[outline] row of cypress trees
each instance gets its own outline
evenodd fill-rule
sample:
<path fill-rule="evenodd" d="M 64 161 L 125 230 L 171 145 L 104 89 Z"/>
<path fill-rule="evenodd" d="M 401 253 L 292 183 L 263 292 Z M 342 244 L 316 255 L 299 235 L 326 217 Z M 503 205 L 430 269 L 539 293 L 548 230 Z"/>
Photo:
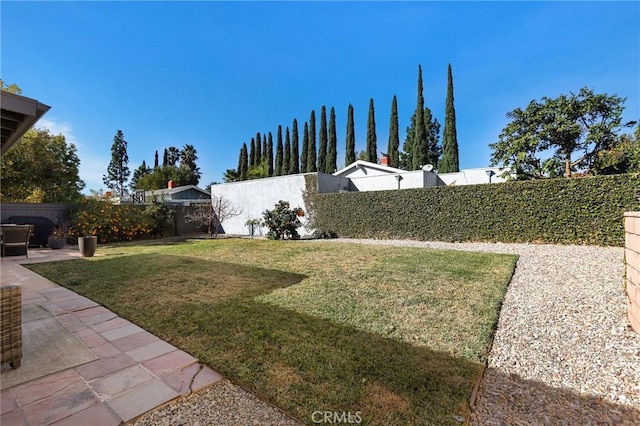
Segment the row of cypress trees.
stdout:
<path fill-rule="evenodd" d="M 288 126 L 285 129 L 283 142 L 283 128 L 279 124 L 276 135 L 275 154 L 272 134 L 256 134 L 249 144 L 243 143 L 239 156 L 237 169 L 229 169 L 225 174 L 225 181 L 229 182 L 234 181 L 309 172 L 335 173 L 337 166 L 337 145 L 335 107 L 331 107 L 327 126 L 326 106 L 322 105 L 320 112 L 320 128 L 317 134 L 315 109 L 311 111 L 309 121 L 304 123 L 302 140 L 300 144 L 297 118 L 293 120 L 291 133 Z M 440 173 L 455 172 L 459 171 L 459 160 L 453 90 L 452 70 L 449 63 L 444 133 L 442 147 L 439 143 L 439 133 L 440 125 L 424 102 L 422 79 L 422 67 L 418 66 L 417 105 L 407 132 L 402 154 L 399 149 L 399 133 L 397 99 L 395 94 L 392 101 L 387 151 L 390 161 L 390 166 L 415 170 L 427 164 L 431 164 L 438 168 Z M 375 118 L 374 101 L 372 97 L 369 102 L 366 148 L 357 158 L 355 146 L 354 113 L 353 106 L 348 104 L 347 119 L 345 165 L 351 164 L 359 158 L 374 163 L 378 162 L 377 138 L 375 128 Z M 316 135 L 319 139 L 316 145 Z"/>

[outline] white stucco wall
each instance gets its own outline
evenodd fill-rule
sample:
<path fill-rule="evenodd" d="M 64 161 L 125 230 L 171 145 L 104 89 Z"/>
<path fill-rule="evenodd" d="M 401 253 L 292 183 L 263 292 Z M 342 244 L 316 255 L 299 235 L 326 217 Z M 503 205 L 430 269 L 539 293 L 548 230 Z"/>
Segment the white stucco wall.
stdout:
<path fill-rule="evenodd" d="M 443 184 L 434 173 L 419 170 L 395 174 L 384 174 L 372 176 L 360 176 L 358 177 L 350 176 L 353 189 L 359 191 L 398 190 L 399 189 L 418 188 L 443 185 Z"/>
<path fill-rule="evenodd" d="M 305 181 L 304 174 L 291 175 L 216 185 L 211 186 L 212 197 L 223 197 L 243 211 L 237 216 L 226 220 L 221 224 L 226 234 L 249 235 L 249 229 L 245 224 L 248 219 L 262 219 L 262 212 L 273 209 L 276 203 L 281 200 L 288 201 L 292 208 L 299 207 L 304 208 L 304 203 L 302 195 L 305 190 Z M 266 235 L 267 229 L 258 227 L 254 235 Z M 303 226 L 297 230 L 302 237 L 310 234 Z M 301 217 L 301 222 L 306 225 L 306 217 Z"/>
<path fill-rule="evenodd" d="M 486 168 L 467 169 L 454 173 L 446 173 L 438 174 L 439 178 L 447 185 L 468 185 L 490 183 L 501 183 L 506 181 L 506 179 L 499 176 L 507 169 L 496 167 L 488 167 Z M 487 173 L 488 169 L 494 172 L 489 183 L 489 177 Z"/>

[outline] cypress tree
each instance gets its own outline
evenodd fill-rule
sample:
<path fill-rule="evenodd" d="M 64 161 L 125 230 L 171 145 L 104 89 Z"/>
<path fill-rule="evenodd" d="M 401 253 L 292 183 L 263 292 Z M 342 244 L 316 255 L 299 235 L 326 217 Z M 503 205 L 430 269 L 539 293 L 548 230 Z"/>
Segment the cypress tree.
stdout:
<path fill-rule="evenodd" d="M 168 164 L 168 151 L 165 147 L 163 155 L 163 166 L 167 166 Z"/>
<path fill-rule="evenodd" d="M 256 165 L 255 146 L 256 146 L 254 137 L 253 139 L 252 137 L 251 142 L 249 156 L 249 168 L 253 167 Z"/>
<path fill-rule="evenodd" d="M 355 144 L 354 116 L 354 111 L 353 106 L 349 103 L 348 110 L 348 114 L 346 136 L 346 143 L 345 166 L 350 165 L 356 161 Z"/>
<path fill-rule="evenodd" d="M 449 63 L 448 68 L 448 82 L 446 103 L 444 131 L 443 136 L 443 152 L 442 159 L 440 163 L 439 173 L 459 172 L 459 157 L 457 137 L 455 111 L 454 104 L 453 83 L 451 66 Z"/>
<path fill-rule="evenodd" d="M 242 181 L 247 180 L 247 174 L 249 166 L 248 161 L 247 147 L 246 143 L 243 143 L 243 146 L 241 150 L 241 156 L 239 173 L 241 182 Z"/>
<path fill-rule="evenodd" d="M 274 172 L 274 162 L 273 145 L 273 141 L 271 132 L 270 131 L 268 135 L 267 152 L 266 156 L 267 164 L 268 176 L 270 177 L 275 175 Z"/>
<path fill-rule="evenodd" d="M 259 160 L 259 165 L 261 161 L 266 158 L 267 152 L 267 134 L 263 134 L 262 137 L 262 156 Z"/>
<path fill-rule="evenodd" d="M 283 150 L 282 133 L 282 129 L 281 125 L 278 126 L 277 137 L 276 149 L 275 164 L 275 176 L 279 176 L 283 175 L 282 170 L 283 164 Z"/>
<path fill-rule="evenodd" d="M 390 121 L 388 146 L 387 150 L 390 162 L 390 166 L 397 168 L 399 167 L 399 127 L 398 118 L 397 101 L 397 97 L 394 95 L 392 102 Z"/>
<path fill-rule="evenodd" d="M 328 146 L 327 160 L 326 164 L 325 173 L 332 174 L 337 170 L 337 138 L 336 131 L 335 114 L 335 110 L 332 106 L 330 113 L 329 125 Z"/>
<path fill-rule="evenodd" d="M 155 168 L 159 167 L 159 163 L 158 150 L 155 151 L 154 168 Z"/>
<path fill-rule="evenodd" d="M 303 134 L 302 149 L 300 160 L 300 173 L 307 173 L 307 158 L 308 154 L 309 134 L 308 124 L 306 121 L 304 124 Z"/>
<path fill-rule="evenodd" d="M 285 142 L 283 152 L 283 160 L 281 172 L 281 175 L 286 175 L 290 173 L 291 151 L 289 128 L 287 126 L 285 134 Z"/>
<path fill-rule="evenodd" d="M 299 162 L 299 142 L 297 121 L 295 118 L 293 121 L 292 133 L 291 152 L 291 156 L 289 168 L 289 174 L 296 174 L 300 172 Z"/>
<path fill-rule="evenodd" d="M 258 132 L 256 136 L 255 152 L 254 161 L 251 166 L 259 166 L 261 162 L 262 158 L 262 145 L 261 136 L 259 132 Z"/>
<path fill-rule="evenodd" d="M 369 107 L 368 119 L 367 132 L 367 161 L 374 163 L 377 163 L 377 140 L 375 126 L 375 120 L 374 103 L 373 98 L 370 98 Z"/>
<path fill-rule="evenodd" d="M 307 153 L 307 172 L 317 172 L 316 154 L 317 156 L 316 147 L 316 133 L 315 116 L 315 112 L 313 109 L 311 112 L 309 126 L 309 135 Z"/>
<path fill-rule="evenodd" d="M 318 162 L 318 171 L 322 172 L 326 172 L 326 165 L 327 145 L 328 139 L 327 130 L 326 107 L 323 105 L 321 108 L 320 131 L 319 139 Z"/>
<path fill-rule="evenodd" d="M 412 168 L 416 170 L 428 163 L 427 154 L 427 145 L 425 135 L 423 112 L 424 108 L 423 88 L 422 81 L 422 72 L 420 64 L 419 66 L 419 71 L 417 92 L 417 105 L 415 113 L 416 114 L 415 125 L 415 131 L 413 145 L 413 161 Z"/>

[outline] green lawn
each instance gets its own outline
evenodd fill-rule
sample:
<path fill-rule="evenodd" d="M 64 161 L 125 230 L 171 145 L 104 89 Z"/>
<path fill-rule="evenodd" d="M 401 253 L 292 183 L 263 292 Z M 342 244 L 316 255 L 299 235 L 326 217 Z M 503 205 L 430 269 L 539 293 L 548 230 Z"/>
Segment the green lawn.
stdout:
<path fill-rule="evenodd" d="M 365 424 L 457 424 L 454 414 L 468 415 L 467 405 L 473 385 L 481 370 L 505 292 L 515 266 L 516 256 L 422 249 L 306 242 L 227 239 L 204 241 L 167 241 L 118 245 L 99 248 L 96 257 L 70 261 L 27 265 L 34 271 L 97 302 L 195 356 L 215 370 L 280 407 L 310 425 L 313 411 L 361 412 Z"/>

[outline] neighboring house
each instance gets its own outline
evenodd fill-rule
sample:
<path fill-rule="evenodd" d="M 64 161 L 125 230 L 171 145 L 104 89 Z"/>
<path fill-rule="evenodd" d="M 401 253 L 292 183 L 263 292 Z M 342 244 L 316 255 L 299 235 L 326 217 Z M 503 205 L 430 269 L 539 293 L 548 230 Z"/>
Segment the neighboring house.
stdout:
<path fill-rule="evenodd" d="M 222 225 L 226 234 L 248 235 L 250 229 L 246 224 L 247 220 L 262 219 L 263 211 L 273 209 L 276 203 L 281 200 L 288 201 L 292 208 L 298 207 L 305 208 L 304 195 L 306 190 L 305 175 L 316 175 L 318 182 L 317 193 L 328 193 L 358 191 L 372 191 L 430 187 L 449 185 L 462 185 L 503 182 L 504 178 L 499 177 L 505 169 L 495 168 L 469 169 L 457 173 L 439 174 L 435 173 L 430 166 L 425 166 L 422 170 L 406 171 L 386 165 L 384 156 L 380 164 L 359 160 L 332 174 L 314 173 L 290 175 L 236 182 L 211 186 L 211 197 L 221 197 L 230 202 L 233 206 L 242 210 L 240 215 L 226 219 Z M 303 227 L 298 231 L 302 237 L 311 235 L 314 231 Z M 263 235 L 266 231 L 258 226 L 256 235 Z M 303 224 L 307 224 L 307 216 L 300 218 Z"/>
<path fill-rule="evenodd" d="M 445 185 L 436 174 L 426 168 L 421 170 L 411 171 L 407 171 L 391 167 L 383 164 L 378 164 L 359 160 L 334 173 L 333 176 L 350 179 L 349 191 L 366 191 L 389 190 L 428 187 Z"/>
<path fill-rule="evenodd" d="M 145 202 L 146 204 L 150 203 L 153 198 L 167 202 L 171 204 L 176 204 L 189 205 L 193 203 L 200 203 L 204 200 L 211 200 L 211 194 L 205 190 L 194 185 L 189 185 L 174 187 L 170 180 L 168 188 L 145 192 Z"/>
<path fill-rule="evenodd" d="M 154 198 L 160 201 L 165 201 L 170 204 L 177 205 L 183 205 L 188 206 L 195 203 L 211 202 L 211 194 L 205 190 L 194 185 L 189 185 L 174 187 L 172 181 L 170 181 L 167 188 L 149 191 L 137 191 L 133 194 L 124 197 L 112 196 L 107 191 L 106 196 L 115 204 L 150 204 Z"/>

